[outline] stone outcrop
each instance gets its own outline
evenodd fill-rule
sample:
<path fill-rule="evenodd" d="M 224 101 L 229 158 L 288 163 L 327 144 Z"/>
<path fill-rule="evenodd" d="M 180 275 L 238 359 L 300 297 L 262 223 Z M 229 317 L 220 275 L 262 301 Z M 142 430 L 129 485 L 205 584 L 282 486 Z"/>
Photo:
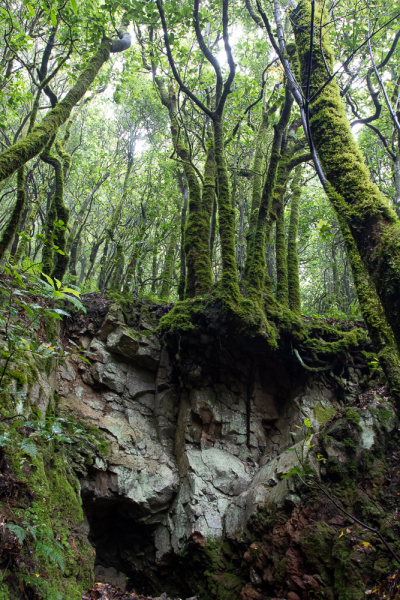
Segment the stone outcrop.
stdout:
<path fill-rule="evenodd" d="M 343 387 L 336 386 L 334 377 L 314 375 L 304 370 L 296 359 L 241 348 L 231 340 L 195 330 L 168 345 L 154 333 L 158 314 L 148 309 L 127 314 L 114 305 L 97 329 L 85 319 L 69 332 L 86 351 L 90 365 L 79 360 L 64 363 L 59 372 L 59 407 L 99 428 L 110 444 L 107 460 L 98 459 L 81 480 L 82 496 L 90 530 L 89 536 L 97 551 L 97 575 L 114 573 L 114 583 L 125 580 L 139 588 L 156 589 L 158 580 L 169 573 L 173 590 L 185 590 L 184 577 L 172 569 L 188 551 L 194 554 L 208 545 L 228 542 L 243 550 L 242 572 L 250 564 L 250 581 L 223 575 L 212 582 L 221 598 L 238 598 L 241 589 L 243 600 L 264 598 L 262 590 L 277 579 L 265 560 L 264 571 L 253 557 L 259 552 L 245 550 L 254 539 L 255 523 L 260 531 L 260 515 L 267 505 L 295 514 L 292 518 L 302 523 L 301 492 L 294 478 L 282 478 L 298 461 L 296 452 L 284 452 L 295 443 L 300 451 L 304 445 L 303 421 L 309 419 L 316 445 L 321 444 L 318 434 L 324 423 L 342 411 L 344 402 L 354 396 L 363 373 L 350 365 L 343 371 Z M 320 590 L 320 583 L 305 571 L 299 575 L 291 574 L 289 566 L 281 566 L 282 576 L 287 572 L 291 600 L 297 600 L 299 591 Z M 377 416 L 367 408 L 357 424 L 362 441 L 359 452 L 372 447 L 375 441 Z M 346 445 L 332 434 L 324 443 L 325 456 L 340 466 L 348 461 Z M 308 456 L 317 478 L 326 473 L 326 466 L 317 461 L 314 449 Z M 283 540 L 287 553 L 280 560 L 296 562 L 296 548 Z M 387 432 L 392 431 L 396 423 L 392 409 L 387 421 Z M 170 592 L 165 585 L 158 589 Z M 292 534 L 282 533 L 284 540 Z M 209 553 L 210 565 L 215 558 Z"/>

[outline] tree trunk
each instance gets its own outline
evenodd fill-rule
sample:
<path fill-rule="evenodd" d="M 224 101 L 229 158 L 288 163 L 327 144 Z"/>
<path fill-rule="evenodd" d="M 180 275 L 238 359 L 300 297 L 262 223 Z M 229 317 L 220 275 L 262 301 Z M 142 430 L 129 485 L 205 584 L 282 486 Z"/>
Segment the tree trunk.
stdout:
<path fill-rule="evenodd" d="M 283 306 L 288 307 L 288 281 L 287 264 L 286 241 L 285 221 L 284 214 L 285 210 L 284 208 L 283 195 L 280 195 L 280 199 L 277 208 L 275 249 L 276 253 L 277 286 L 276 295 L 276 300 Z"/>
<path fill-rule="evenodd" d="M 297 241 L 299 218 L 299 209 L 301 193 L 301 189 L 299 185 L 301 174 L 301 166 L 297 166 L 291 188 L 292 193 L 291 198 L 291 207 L 289 228 L 288 235 L 288 253 L 287 260 L 288 282 L 288 291 L 289 307 L 295 314 L 300 314 L 301 304 L 299 274 L 299 266 L 297 246 Z"/>
<path fill-rule="evenodd" d="M 77 80 L 75 84 L 67 94 L 63 100 L 47 113 L 40 123 L 36 125 L 28 135 L 17 143 L 12 145 L 0 154 L 0 182 L 9 176 L 42 151 L 48 142 L 48 140 L 54 136 L 61 125 L 66 122 L 73 108 L 81 99 L 89 88 L 103 64 L 108 60 L 112 43 L 107 39 L 103 39 L 98 50 L 89 61 Z"/>
<path fill-rule="evenodd" d="M 327 15 L 322 15 L 320 7 L 315 5 L 315 26 L 323 25 L 322 54 L 319 41 L 314 44 L 311 76 L 312 93 L 321 90 L 310 102 L 310 125 L 312 137 L 327 180 L 336 193 L 329 196 L 338 216 L 340 222 L 349 227 L 362 260 L 377 291 L 387 319 L 391 326 L 398 346 L 400 346 L 400 312 L 399 308 L 400 288 L 400 224 L 394 211 L 388 206 L 378 188 L 370 180 L 368 171 L 353 137 L 340 95 L 340 90 L 334 78 L 322 89 L 327 80 L 326 63 L 333 72 L 334 56 L 329 40 L 328 28 L 324 25 L 328 22 Z M 307 86 L 309 56 L 310 34 L 308 26 L 303 26 L 311 21 L 311 5 L 309 0 L 301 0 L 293 15 L 298 26 L 294 27 L 296 44 L 301 66 L 302 84 Z"/>
<path fill-rule="evenodd" d="M 219 117 L 215 117 L 213 121 L 214 131 L 215 157 L 217 170 L 218 190 L 218 214 L 222 267 L 221 283 L 224 294 L 229 301 L 238 301 L 240 295 L 239 286 L 239 281 L 235 256 L 235 215 L 231 204 L 230 189 L 224 146 L 224 138 L 222 121 Z"/>
<path fill-rule="evenodd" d="M 168 299 L 170 291 L 171 285 L 171 278 L 173 271 L 175 254 L 177 242 L 177 224 L 179 217 L 179 213 L 176 213 L 173 219 L 173 228 L 165 257 L 165 261 L 164 266 L 162 277 L 161 298 Z"/>
<path fill-rule="evenodd" d="M 25 167 L 21 166 L 18 170 L 17 175 L 17 199 L 9 222 L 0 240 L 0 260 L 1 260 L 12 241 L 18 229 L 22 212 L 24 211 L 26 197 L 25 186 Z"/>
<path fill-rule="evenodd" d="M 283 134 L 288 124 L 293 102 L 293 98 L 286 84 L 285 91 L 285 100 L 278 124 L 274 128 L 274 135 L 268 169 L 260 204 L 253 242 L 248 248 L 247 264 L 245 268 L 246 280 L 249 290 L 254 300 L 260 303 L 266 286 L 267 288 L 267 295 L 271 298 L 272 294 L 270 282 L 266 267 L 265 253 L 267 248 L 268 234 L 267 229 L 268 227 L 278 167 L 281 156 L 281 147 Z"/>

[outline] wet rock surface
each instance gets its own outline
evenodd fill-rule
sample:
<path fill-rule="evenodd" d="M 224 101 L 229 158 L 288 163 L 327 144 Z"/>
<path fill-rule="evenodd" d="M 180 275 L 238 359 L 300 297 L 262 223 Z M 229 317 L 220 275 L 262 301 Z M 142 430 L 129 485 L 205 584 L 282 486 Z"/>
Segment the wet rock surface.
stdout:
<path fill-rule="evenodd" d="M 118 588 L 110 598 L 130 598 L 133 591 L 157 594 L 164 590 L 171 597 L 188 597 L 199 589 L 198 598 L 261 600 L 268 598 L 304 599 L 324 592 L 324 597 L 335 598 L 335 569 L 340 559 L 315 562 L 314 554 L 336 551 L 333 542 L 349 526 L 336 509 L 293 477 L 284 478 L 298 462 L 297 453 L 284 451 L 293 444 L 300 451 L 304 444 L 303 421 L 309 419 L 314 447 L 308 458 L 318 480 L 337 479 L 340 485 L 349 478 L 349 463 L 355 478 L 367 455 L 396 431 L 397 422 L 392 405 L 384 390 L 362 399 L 360 384 L 368 375 L 368 365 L 344 368 L 340 387 L 335 376 L 311 374 L 288 356 L 242 348 L 240 343 L 198 329 L 165 345 L 155 333 L 159 308 L 146 307 L 123 312 L 116 305 L 94 323 L 94 319 L 85 320 L 68 334 L 86 350 L 90 365 L 77 361 L 64 364 L 59 371 L 59 409 L 75 415 L 102 430 L 110 446 L 107 459 L 97 459 L 80 480 L 89 538 L 96 549 L 96 577 Z M 362 562 L 369 553 L 358 530 L 351 529 L 352 545 L 361 545 L 351 560 Z M 308 545 L 307 541 L 318 535 L 326 540 L 326 549 Z M 355 415 L 346 412 L 345 405 L 358 399 Z M 346 490 L 346 507 L 353 510 L 351 493 Z M 329 530 L 325 538 L 317 528 L 325 522 Z M 364 503 L 373 502 L 367 489 Z"/>

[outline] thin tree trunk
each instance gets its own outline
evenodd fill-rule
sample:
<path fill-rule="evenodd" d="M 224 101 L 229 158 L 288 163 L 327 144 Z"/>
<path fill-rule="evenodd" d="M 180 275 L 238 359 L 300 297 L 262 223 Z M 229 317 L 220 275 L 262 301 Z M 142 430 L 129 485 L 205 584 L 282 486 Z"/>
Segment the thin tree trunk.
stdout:
<path fill-rule="evenodd" d="M 171 287 L 171 277 L 173 272 L 174 264 L 174 259 L 176 250 L 177 240 L 177 225 L 179 217 L 179 213 L 176 213 L 173 218 L 172 223 L 173 228 L 165 257 L 165 261 L 164 266 L 162 277 L 161 298 L 168 299 Z"/>
<path fill-rule="evenodd" d="M 288 293 L 289 307 L 295 314 L 300 314 L 301 306 L 300 286 L 299 275 L 299 265 L 297 245 L 297 240 L 299 220 L 299 209 L 300 205 L 301 189 L 299 185 L 302 167 L 298 165 L 291 186 L 291 207 L 289 228 L 288 235 L 288 251 L 287 260 L 288 282 Z"/>
<path fill-rule="evenodd" d="M 40 123 L 36 125 L 28 135 L 17 143 L 12 145 L 0 154 L 0 181 L 2 181 L 16 171 L 26 163 L 37 155 L 44 149 L 50 138 L 54 137 L 61 125 L 67 121 L 73 108 L 82 98 L 94 80 L 103 64 L 108 60 L 112 43 L 109 39 L 104 38 L 96 52 L 88 62 L 75 83 L 63 100 L 47 113 Z"/>
<path fill-rule="evenodd" d="M 17 175 L 17 199 L 9 222 L 0 240 L 0 260 L 1 260 L 12 241 L 18 229 L 22 212 L 24 211 L 26 197 L 25 186 L 25 167 L 21 166 L 18 170 Z"/>

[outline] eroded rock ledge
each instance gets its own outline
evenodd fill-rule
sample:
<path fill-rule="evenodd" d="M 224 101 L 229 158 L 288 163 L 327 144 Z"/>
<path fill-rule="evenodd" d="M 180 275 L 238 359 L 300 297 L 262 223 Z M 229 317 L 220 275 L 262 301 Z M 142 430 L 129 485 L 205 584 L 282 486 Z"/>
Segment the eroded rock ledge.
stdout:
<path fill-rule="evenodd" d="M 335 561 L 318 566 L 311 540 L 316 530 L 310 530 L 308 555 L 300 540 L 306 528 L 324 517 L 331 536 L 346 523 L 335 508 L 315 498 L 305 506 L 309 493 L 295 478 L 282 479 L 296 461 L 296 454 L 284 451 L 295 442 L 301 445 L 303 420 L 310 419 L 316 446 L 310 457 L 318 476 L 344 482 L 351 464 L 355 474 L 367 451 L 370 455 L 383 436 L 393 435 L 397 425 L 392 404 L 380 396 L 347 419 L 344 407 L 367 387 L 369 376 L 368 364 L 351 367 L 351 358 L 340 374 L 340 386 L 337 374 L 306 372 L 295 358 L 265 349 L 243 347 L 240 341 L 198 329 L 169 342 L 154 334 L 161 308 L 140 306 L 127 313 L 114 304 L 105 317 L 85 318 L 69 326 L 68 335 L 86 350 L 90 365 L 82 361 L 68 362 L 59 371 L 59 408 L 78 416 L 103 431 L 110 445 L 107 460 L 97 459 L 80 480 L 89 538 L 96 548 L 96 576 L 123 587 L 127 584 L 147 593 L 164 591 L 188 596 L 196 593 L 202 598 L 257 600 L 279 596 L 295 600 L 323 590 L 328 598 L 360 598 L 335 592 Z M 322 452 L 327 462 L 315 461 L 317 450 Z M 318 432 L 330 418 L 329 433 Z M 359 588 L 365 584 L 360 574 Z"/>

